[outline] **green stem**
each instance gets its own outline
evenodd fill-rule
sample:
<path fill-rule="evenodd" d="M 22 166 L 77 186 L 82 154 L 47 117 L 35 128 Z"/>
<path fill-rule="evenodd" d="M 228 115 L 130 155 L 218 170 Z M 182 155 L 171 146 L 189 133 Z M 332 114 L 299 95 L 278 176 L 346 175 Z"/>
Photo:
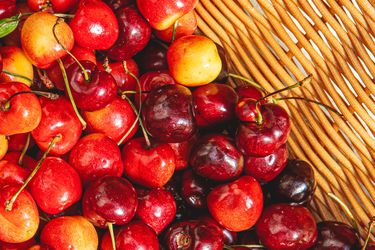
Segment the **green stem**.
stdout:
<path fill-rule="evenodd" d="M 82 125 L 84 131 L 87 125 L 87 124 L 80 114 L 74 100 L 70 87 L 67 76 L 62 60 L 60 59 L 57 60 L 58 63 L 63 76 L 63 78 L 65 85 L 66 90 L 68 94 L 68 96 L 75 112 Z"/>
<path fill-rule="evenodd" d="M 28 133 L 27 137 L 26 142 L 20 156 L 18 161 L 18 165 L 22 166 L 23 164 L 23 160 L 26 153 L 29 147 L 31 137 L 31 133 Z"/>
<path fill-rule="evenodd" d="M 85 81 L 89 82 L 90 80 L 90 78 L 86 70 L 76 57 L 68 50 L 65 47 L 59 40 L 57 37 L 56 30 L 57 25 L 65 21 L 61 18 L 58 18 L 55 23 L 53 27 L 53 33 L 54 37 L 57 42 L 67 54 L 73 58 L 73 59 L 78 65 L 81 69 L 83 73 Z"/>
<path fill-rule="evenodd" d="M 31 90 L 29 91 L 22 91 L 15 93 L 12 95 L 1 105 L 0 110 L 6 111 L 10 109 L 11 105 L 11 100 L 15 97 L 22 94 L 33 94 L 41 96 L 54 100 L 58 98 L 59 96 L 58 94 L 46 92 L 40 91 L 35 91 Z"/>
<path fill-rule="evenodd" d="M 254 87 L 258 89 L 264 93 L 267 93 L 267 91 L 257 83 L 256 82 L 239 75 L 231 73 L 228 73 L 228 76 L 236 79 L 239 79 L 248 83 Z"/>
<path fill-rule="evenodd" d="M 33 84 L 34 81 L 31 79 L 25 76 L 17 74 L 18 73 L 13 73 L 3 69 L 2 72 L 8 75 L 16 77 L 21 78 L 28 81 L 29 82 L 31 83 L 29 84 Z"/>
<path fill-rule="evenodd" d="M 12 197 L 11 199 L 6 201 L 6 208 L 5 206 L 6 211 L 11 211 L 14 203 L 20 194 L 26 187 L 28 184 L 36 174 L 42 164 L 52 148 L 57 141 L 61 139 L 61 135 L 59 135 L 53 137 L 47 149 L 44 153 L 42 157 L 38 162 L 36 166 L 32 172 L 19 189 Z"/>
<path fill-rule="evenodd" d="M 366 248 L 367 246 L 371 235 L 372 229 L 375 225 L 375 217 L 374 215 L 371 219 L 371 221 L 370 221 L 367 235 L 365 241 L 361 250 L 366 250 Z"/>
<path fill-rule="evenodd" d="M 240 245 L 224 245 L 224 249 L 230 250 L 234 250 L 234 247 L 238 247 L 251 248 L 256 248 L 265 249 L 266 247 L 262 245 L 256 244 L 242 244 Z"/>
<path fill-rule="evenodd" d="M 112 245 L 113 250 L 116 250 L 116 242 L 114 233 L 113 224 L 114 223 L 107 223 L 111 239 Z"/>
<path fill-rule="evenodd" d="M 176 34 L 179 20 L 176 20 L 173 26 L 172 36 L 171 41 L 173 43 L 176 37 Z"/>
<path fill-rule="evenodd" d="M 338 198 L 337 196 L 332 193 L 328 193 L 327 195 L 334 200 L 343 208 L 345 212 L 351 220 L 353 228 L 358 232 L 359 232 L 359 228 L 357 223 L 355 219 L 353 214 L 345 203 Z"/>

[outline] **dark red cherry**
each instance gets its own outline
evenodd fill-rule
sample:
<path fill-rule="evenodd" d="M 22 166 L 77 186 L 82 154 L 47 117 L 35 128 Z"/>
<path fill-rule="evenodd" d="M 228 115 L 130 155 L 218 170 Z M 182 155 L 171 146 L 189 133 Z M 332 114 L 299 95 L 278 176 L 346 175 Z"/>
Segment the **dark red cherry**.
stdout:
<path fill-rule="evenodd" d="M 221 125 L 230 121 L 235 118 L 235 106 L 239 98 L 233 88 L 228 85 L 224 85 L 220 84 L 211 83 L 206 85 L 199 87 L 193 91 L 193 99 L 195 116 L 198 127 L 209 127 L 217 125 Z"/>
<path fill-rule="evenodd" d="M 314 250 L 353 250 L 360 249 L 360 242 L 358 234 L 352 227 L 344 223 L 335 221 L 322 221 L 317 224 L 318 232 L 318 237 L 317 241 L 314 246 L 309 249 Z"/>
<path fill-rule="evenodd" d="M 263 93 L 257 88 L 251 85 L 243 85 L 239 86 L 235 89 L 239 97 L 239 99 L 248 98 L 255 99 L 253 100 L 258 100 L 262 98 L 263 97 Z"/>
<path fill-rule="evenodd" d="M 195 173 L 203 177 L 216 181 L 226 181 L 234 179 L 242 173 L 244 161 L 242 154 L 236 148 L 232 139 L 227 136 L 219 134 L 213 134 L 211 135 L 207 135 L 201 138 L 195 145 L 192 151 L 190 159 L 190 163 Z"/>
<path fill-rule="evenodd" d="M 140 68 L 141 72 L 146 73 L 144 72 L 163 70 L 168 70 L 168 66 L 166 57 L 167 51 L 167 46 L 155 40 L 150 40 L 150 41 L 146 47 L 140 52 L 135 56 L 135 59 Z"/>
<path fill-rule="evenodd" d="M 236 105 L 235 110 L 236 116 L 240 121 L 245 122 L 256 122 L 258 118 L 258 114 L 257 107 L 258 105 L 258 109 L 259 109 L 260 104 L 255 101 L 257 100 L 250 98 L 241 98 Z"/>
<path fill-rule="evenodd" d="M 263 157 L 247 156 L 245 157 L 245 161 L 244 168 L 245 174 L 252 176 L 260 182 L 268 182 L 272 180 L 277 177 L 282 170 L 283 170 L 287 163 L 288 157 L 288 150 L 286 144 L 285 144 L 280 147 L 274 152 L 269 155 Z"/>
<path fill-rule="evenodd" d="M 115 44 L 107 51 L 107 55 L 110 59 L 115 60 L 128 60 L 140 51 L 145 48 L 150 39 L 151 35 L 151 27 L 147 22 L 140 14 L 136 8 L 132 6 L 121 8 L 116 11 L 116 15 L 118 20 L 120 33 L 118 38 Z"/>
<path fill-rule="evenodd" d="M 116 97 L 117 91 L 117 85 L 113 77 L 107 72 L 98 70 L 97 66 L 93 62 L 89 61 L 81 61 L 80 63 L 82 64 L 89 76 L 89 80 L 85 79 L 83 72 L 79 65 L 75 63 L 68 67 L 67 72 L 69 80 L 70 87 L 77 107 L 85 111 L 93 111 L 104 108 L 108 104 L 113 101 Z"/>
<path fill-rule="evenodd" d="M 171 143 L 181 142 L 189 139 L 195 134 L 196 128 L 195 120 L 193 114 L 192 99 L 192 95 L 189 89 L 181 85 L 165 85 L 150 92 L 143 105 L 142 114 L 143 120 L 146 128 L 152 137 L 159 141 Z"/>
<path fill-rule="evenodd" d="M 118 9 L 129 5 L 135 2 L 134 0 L 104 0 L 104 2 L 106 2 L 113 10 L 117 10 Z"/>
<path fill-rule="evenodd" d="M 10 17 L 14 15 L 16 11 L 16 0 L 0 0 L 0 19 L 2 19 Z"/>
<path fill-rule="evenodd" d="M 121 91 L 135 91 L 137 88 L 137 79 L 135 78 L 139 77 L 139 71 L 138 67 L 136 63 L 133 59 L 129 59 L 129 60 L 118 62 L 110 62 L 106 71 L 112 75 L 115 80 L 118 87 Z M 99 66 L 99 68 L 104 70 L 104 67 Z"/>
<path fill-rule="evenodd" d="M 273 200 L 295 204 L 303 205 L 308 203 L 311 199 L 315 190 L 316 183 L 315 182 L 314 172 L 310 164 L 302 160 L 289 160 L 286 166 L 282 172 L 270 183 L 270 192 Z"/>
<path fill-rule="evenodd" d="M 206 202 L 206 198 L 209 191 L 209 187 L 204 179 L 194 174 L 192 170 L 186 170 L 183 175 L 182 178 L 181 191 L 181 195 L 182 197 L 188 205 L 194 208 L 204 208 L 207 206 Z"/>
<path fill-rule="evenodd" d="M 217 228 L 217 230 L 223 234 L 224 243 L 227 245 L 232 245 L 236 243 L 237 241 L 237 233 L 228 230 L 222 226 L 210 216 L 206 216 L 199 218 L 199 220 L 200 222 L 213 227 Z"/>
<path fill-rule="evenodd" d="M 84 194 L 82 203 L 84 216 L 90 220 L 95 225 L 101 227 L 106 227 L 107 223 L 111 223 L 121 225 L 128 223 L 135 215 L 138 204 L 137 194 L 134 188 L 130 182 L 123 178 L 114 176 L 106 176 L 95 181 L 87 188 Z"/>
<path fill-rule="evenodd" d="M 290 122 L 288 113 L 279 105 L 271 103 L 267 103 L 260 106 L 260 110 L 262 118 L 261 124 L 253 123 L 241 123 L 238 128 L 236 135 L 236 144 L 239 150 L 245 155 L 260 156 L 265 156 L 272 153 L 286 142 L 290 131 Z"/>
<path fill-rule="evenodd" d="M 137 250 L 141 249 L 154 250 L 159 250 L 159 245 L 157 236 L 153 229 L 148 226 L 142 221 L 133 221 L 120 229 L 116 237 L 116 244 L 117 250 Z"/>
<path fill-rule="evenodd" d="M 176 213 L 176 204 L 172 193 L 167 190 L 163 189 L 157 189 L 147 190 L 140 189 L 138 192 L 138 208 L 136 214 L 138 218 L 139 218 L 154 230 L 158 234 L 170 223 L 173 221 Z"/>
<path fill-rule="evenodd" d="M 294 206 L 287 204 L 277 204 L 269 206 L 265 209 L 256 226 L 256 232 L 262 243 L 269 249 L 302 250 L 308 249 L 313 246 L 317 238 L 317 228 L 315 220 L 307 208 L 300 206 Z"/>

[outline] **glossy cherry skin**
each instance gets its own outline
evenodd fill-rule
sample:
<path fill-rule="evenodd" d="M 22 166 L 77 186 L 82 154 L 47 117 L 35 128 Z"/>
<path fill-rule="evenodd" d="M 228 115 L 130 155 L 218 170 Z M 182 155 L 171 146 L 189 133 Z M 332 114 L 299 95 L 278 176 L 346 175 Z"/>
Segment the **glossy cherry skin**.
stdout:
<path fill-rule="evenodd" d="M 168 71 L 164 70 L 160 71 L 150 71 L 145 73 L 139 78 L 139 82 L 141 86 L 141 90 L 144 92 L 144 91 L 148 92 L 152 90 L 156 89 L 162 86 L 172 84 L 176 84 L 175 80 L 173 78 L 169 73 Z M 148 94 L 147 93 L 142 93 L 142 100 L 143 102 L 146 98 Z M 136 102 L 139 104 L 139 94 L 136 94 L 135 97 Z M 139 89 L 137 86 L 137 90 Z"/>
<path fill-rule="evenodd" d="M 235 89 L 239 97 L 239 99 L 248 98 L 255 99 L 253 100 L 258 100 L 262 98 L 263 97 L 263 93 L 257 88 L 251 85 L 243 85 L 239 86 Z"/>
<path fill-rule="evenodd" d="M 78 108 L 82 110 L 89 111 L 93 111 L 104 108 L 108 104 L 115 99 L 117 92 L 117 85 L 114 79 L 110 74 L 105 71 L 99 71 L 95 64 L 90 61 L 81 61 L 81 63 L 85 69 L 89 76 L 89 81 L 85 80 L 83 73 L 80 67 L 77 63 L 73 63 L 67 70 L 68 77 L 71 90 L 76 104 Z"/>
<path fill-rule="evenodd" d="M 314 246 L 309 249 L 314 250 L 353 250 L 361 248 L 359 238 L 357 232 L 350 226 L 344 223 L 339 222 L 335 221 L 322 221 L 317 224 L 318 232 L 318 238 Z"/>
<path fill-rule="evenodd" d="M 162 70 L 166 70 L 168 69 L 167 58 L 167 46 L 162 44 L 161 42 L 154 40 L 150 40 L 150 41 L 146 47 L 134 57 L 139 67 L 141 72 L 145 73 L 145 72 Z"/>
<path fill-rule="evenodd" d="M 19 186 L 7 185 L 0 188 L 0 222 L 2 226 L 0 228 L 0 240 L 9 243 L 20 243 L 28 240 L 32 238 L 35 234 L 38 228 L 39 224 L 39 215 L 37 207 L 30 193 L 25 190 L 22 191 L 13 204 L 11 211 L 6 211 L 5 207 L 6 201 L 10 200 L 13 195 L 19 190 Z"/>
<path fill-rule="evenodd" d="M 22 185 L 29 175 L 29 171 L 21 167 L 15 163 L 9 161 L 5 159 L 5 160 L 0 161 L 0 187 L 10 184 L 17 185 Z"/>
<path fill-rule="evenodd" d="M 14 15 L 16 10 L 16 0 L 0 0 L 0 19 L 2 19 L 10 17 Z"/>
<path fill-rule="evenodd" d="M 179 18 L 186 14 L 194 8 L 198 1 L 196 0 L 181 0 L 177 1 L 173 0 L 164 0 L 160 1 L 146 0 L 137 0 L 137 4 L 139 9 L 142 14 L 154 29 L 159 30 L 164 30 L 172 26 L 175 22 Z"/>
<path fill-rule="evenodd" d="M 263 195 L 261 187 L 258 181 L 250 176 L 243 176 L 235 181 L 224 184 L 213 189 L 208 195 L 207 200 L 208 208 L 213 218 L 228 230 L 236 232 L 246 230 L 252 227 L 256 223 L 262 212 L 263 206 Z"/>
<path fill-rule="evenodd" d="M 113 10 L 117 10 L 118 9 L 129 5 L 135 2 L 135 0 L 104 0 L 104 2 L 106 2 Z"/>
<path fill-rule="evenodd" d="M 159 245 L 157 236 L 154 230 L 141 221 L 134 221 L 120 229 L 118 234 L 116 237 L 116 246 L 118 250 L 136 250 L 140 249 L 155 250 L 159 250 Z"/>
<path fill-rule="evenodd" d="M 136 119 L 136 115 L 134 111 L 130 105 L 127 101 L 118 97 L 102 109 L 90 112 L 88 111 L 82 112 L 82 116 L 87 123 L 87 127 L 86 131 L 90 133 L 102 133 L 104 134 L 116 142 L 119 142 L 122 138 L 132 127 Z M 123 141 L 124 143 L 131 139 L 137 131 L 138 127 L 138 122 L 136 124 L 129 134 Z"/>
<path fill-rule="evenodd" d="M 108 68 L 105 70 L 108 72 L 112 75 L 116 82 L 118 88 L 122 91 L 135 91 L 137 87 L 137 82 L 135 77 L 139 77 L 139 71 L 138 67 L 136 63 L 133 59 L 129 59 L 125 61 L 124 62 L 126 69 L 125 71 L 124 67 L 123 62 L 112 62 L 108 63 Z M 131 73 L 126 73 L 129 72 Z"/>
<path fill-rule="evenodd" d="M 21 152 L 23 150 L 26 143 L 27 139 L 29 133 L 23 133 L 21 134 L 16 134 L 8 137 L 8 147 L 9 151 L 17 151 Z M 32 139 L 31 137 L 30 139 L 29 148 L 33 147 L 35 143 Z"/>
<path fill-rule="evenodd" d="M 265 156 L 272 153 L 286 142 L 290 131 L 290 121 L 288 113 L 280 106 L 276 104 L 269 103 L 261 105 L 260 110 L 263 120 L 262 124 L 252 123 L 241 123 L 238 128 L 236 135 L 236 143 L 237 147 L 244 155 L 261 156 Z"/>
<path fill-rule="evenodd" d="M 235 112 L 236 116 L 240 121 L 245 122 L 257 122 L 258 116 L 258 110 L 260 109 L 260 105 L 255 99 L 249 98 L 243 98 L 238 101 L 238 102 L 235 107 Z"/>
<path fill-rule="evenodd" d="M 114 45 L 119 35 L 119 26 L 115 15 L 109 6 L 102 1 L 92 0 L 85 0 L 80 2 L 79 7 L 69 25 L 73 32 L 75 41 L 79 46 L 96 50 L 105 50 Z"/>
<path fill-rule="evenodd" d="M 53 219 L 46 224 L 41 233 L 40 240 L 41 238 L 41 243 L 49 246 L 53 249 L 66 250 L 72 249 L 79 250 L 97 250 L 98 246 L 98 236 L 96 231 L 94 227 L 88 220 L 81 216 L 64 216 Z"/>
<path fill-rule="evenodd" d="M 206 200 L 207 194 L 209 191 L 209 187 L 204 179 L 194 174 L 192 170 L 189 169 L 184 172 L 182 178 L 181 188 L 181 192 L 180 193 L 182 197 L 188 205 L 194 208 L 206 208 L 207 205 Z"/>
<path fill-rule="evenodd" d="M 152 91 L 148 96 L 144 103 L 142 111 L 142 115 L 145 126 L 147 130 L 155 139 L 159 141 L 172 143 L 184 141 L 192 137 L 196 130 L 195 120 L 193 114 L 192 99 L 192 95 L 189 89 L 180 85 L 166 85 Z"/>
<path fill-rule="evenodd" d="M 285 168 L 270 184 L 271 195 L 272 199 L 281 202 L 285 202 L 294 204 L 303 205 L 308 204 L 312 197 L 315 191 L 316 183 L 313 170 L 311 166 L 306 162 L 302 160 L 289 160 Z"/>
<path fill-rule="evenodd" d="M 261 241 L 267 248 L 274 249 L 290 249 L 297 250 L 308 249 L 313 246 L 313 245 L 317 239 L 317 229 L 316 222 L 307 208 L 299 206 L 294 206 L 287 204 L 276 204 L 270 206 L 265 209 L 256 226 L 256 231 Z"/>
<path fill-rule="evenodd" d="M 218 232 L 222 232 L 224 243 L 227 245 L 232 245 L 236 243 L 237 241 L 237 233 L 228 230 L 222 226 L 210 216 L 206 216 L 199 218 L 200 223 L 203 223 L 210 226 L 217 228 Z"/>
<path fill-rule="evenodd" d="M 164 186 L 171 178 L 175 169 L 175 157 L 174 152 L 168 144 L 164 143 L 154 144 L 149 148 L 146 144 L 145 139 L 141 137 L 130 140 L 122 149 L 122 157 L 124 164 L 124 171 L 127 177 L 128 177 L 133 181 L 148 188 L 156 188 Z"/>
<path fill-rule="evenodd" d="M 190 155 L 193 147 L 197 140 L 197 136 L 193 136 L 188 140 L 182 142 L 176 143 L 169 143 L 175 154 L 175 159 L 176 167 L 175 165 L 176 170 L 180 170 L 185 169 L 188 167 Z"/>
<path fill-rule="evenodd" d="M 260 182 L 268 182 L 276 178 L 279 174 L 285 167 L 287 163 L 288 157 L 288 150 L 286 144 L 285 144 L 280 147 L 274 152 L 269 155 L 262 157 L 246 156 L 245 158 L 244 171 L 246 175 L 252 176 Z"/>
<path fill-rule="evenodd" d="M 235 118 L 235 108 L 238 98 L 236 93 L 233 88 L 228 85 L 224 85 L 220 84 L 211 83 L 206 85 L 199 87 L 193 91 L 193 96 L 194 110 L 197 123 L 198 127 L 208 127 L 216 125 L 221 125 L 230 121 Z"/>
<path fill-rule="evenodd" d="M 195 145 L 191 154 L 190 163 L 195 173 L 203 177 L 216 181 L 226 181 L 234 179 L 242 173 L 244 162 L 243 155 L 236 148 L 232 139 L 227 136 L 219 134 L 213 134 L 202 137 Z"/>
<path fill-rule="evenodd" d="M 114 45 L 107 51 L 107 55 L 110 59 L 119 61 L 124 60 L 128 60 L 140 51 L 145 48 L 150 39 L 151 35 L 151 28 L 144 18 L 140 15 L 136 8 L 132 6 L 117 9 L 116 14 L 119 22 L 120 34 L 118 39 Z"/>
<path fill-rule="evenodd" d="M 167 190 L 163 189 L 159 189 L 145 190 L 140 189 L 137 193 L 138 193 L 138 206 L 136 216 L 149 226 L 158 234 L 170 223 L 172 222 L 175 216 L 176 212 L 176 204 L 172 193 Z"/>
<path fill-rule="evenodd" d="M 53 155 L 63 155 L 71 150 L 80 138 L 82 130 L 82 126 L 70 102 L 61 95 L 57 100 L 52 100 L 42 97 L 39 99 L 42 107 L 42 118 L 37 128 L 32 131 L 32 135 L 36 143 L 41 150 L 46 151 L 54 136 L 60 136 L 60 139 L 55 143 L 50 152 Z"/>
<path fill-rule="evenodd" d="M 123 172 L 123 164 L 121 158 L 121 153 L 119 148 L 113 140 L 103 134 L 96 133 L 94 134 L 90 134 L 82 137 L 71 151 L 69 157 L 69 162 L 78 172 L 84 184 L 93 181 L 98 178 L 105 176 L 121 176 Z"/>
<path fill-rule="evenodd" d="M 42 116 L 42 112 L 40 103 L 36 95 L 32 94 L 21 94 L 11 99 L 9 109 L 4 106 L 8 99 L 10 97 L 16 93 L 23 91 L 30 91 L 30 88 L 22 83 L 14 82 L 12 83 L 1 83 L 0 86 L 0 134 L 5 135 L 12 135 L 22 133 L 26 133 L 31 131 L 37 127 L 41 120 Z"/>
<path fill-rule="evenodd" d="M 37 173 L 33 178 L 28 186 L 29 190 L 39 207 L 45 212 L 49 214 L 58 214 L 66 209 L 76 202 L 80 200 L 82 193 L 82 186 L 80 178 L 75 169 L 62 159 L 55 157 L 46 157 Z"/>
<path fill-rule="evenodd" d="M 106 227 L 108 222 L 120 225 L 128 224 L 135 215 L 138 204 L 137 194 L 132 184 L 124 178 L 113 176 L 106 176 L 95 181 L 87 188 L 84 194 L 82 203 L 84 216 L 90 220 L 95 225 L 101 227 Z"/>
<path fill-rule="evenodd" d="M 37 161 L 33 158 L 27 155 L 24 155 L 23 161 L 21 167 L 26 169 L 27 170 L 32 171 L 35 167 L 37 163 Z M 3 160 L 5 160 L 14 164 L 18 165 L 19 157 L 20 159 L 21 152 L 9 152 L 4 156 Z M 28 176 L 27 174 L 26 178 Z"/>

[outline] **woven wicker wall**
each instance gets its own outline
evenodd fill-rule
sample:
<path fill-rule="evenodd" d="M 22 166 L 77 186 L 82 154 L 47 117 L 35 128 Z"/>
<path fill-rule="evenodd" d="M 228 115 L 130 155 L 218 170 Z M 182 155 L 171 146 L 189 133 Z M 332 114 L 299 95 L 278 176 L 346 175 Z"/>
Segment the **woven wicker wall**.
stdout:
<path fill-rule="evenodd" d="M 375 195 L 375 100 L 375 61 L 373 53 L 375 53 L 375 0 L 369 0 L 257 0 L 201 0 L 196 9 L 198 15 L 199 29 L 206 35 L 225 48 L 231 61 L 231 71 L 254 80 L 261 84 L 269 92 L 292 84 L 311 73 L 313 77 L 311 82 L 303 87 L 292 91 L 286 95 L 301 96 L 316 100 L 337 108 L 343 115 L 342 117 L 317 105 L 298 101 L 283 102 L 292 116 L 292 131 L 289 141 L 290 150 L 295 157 L 307 160 L 314 166 L 318 185 L 311 207 L 318 219 L 334 219 L 350 223 L 346 215 L 338 204 L 326 194 L 333 193 L 349 206 L 359 224 L 361 235 L 365 235 L 370 217 L 375 215 L 374 199 Z"/>

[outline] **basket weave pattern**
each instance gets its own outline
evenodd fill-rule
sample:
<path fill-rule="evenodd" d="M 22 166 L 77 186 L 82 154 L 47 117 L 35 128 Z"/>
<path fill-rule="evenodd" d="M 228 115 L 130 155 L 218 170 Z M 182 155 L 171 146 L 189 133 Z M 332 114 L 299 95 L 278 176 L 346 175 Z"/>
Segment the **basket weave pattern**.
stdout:
<path fill-rule="evenodd" d="M 375 53 L 375 0 L 210 0 L 201 0 L 196 9 L 200 31 L 224 47 L 231 62 L 230 71 L 254 80 L 270 92 L 303 79 L 308 73 L 313 75 L 312 81 L 301 88 L 295 89 L 284 95 L 298 96 L 316 100 L 334 107 L 344 115 L 342 117 L 317 105 L 299 101 L 279 102 L 290 112 L 292 121 L 292 132 L 288 141 L 291 155 L 308 161 L 314 166 L 317 182 L 317 188 L 311 208 L 318 219 L 343 221 L 349 223 L 349 219 L 337 203 L 326 194 L 333 193 L 349 206 L 364 235 L 370 217 L 375 215 L 375 187 L 374 183 L 375 177 L 375 61 L 373 53 Z"/>

